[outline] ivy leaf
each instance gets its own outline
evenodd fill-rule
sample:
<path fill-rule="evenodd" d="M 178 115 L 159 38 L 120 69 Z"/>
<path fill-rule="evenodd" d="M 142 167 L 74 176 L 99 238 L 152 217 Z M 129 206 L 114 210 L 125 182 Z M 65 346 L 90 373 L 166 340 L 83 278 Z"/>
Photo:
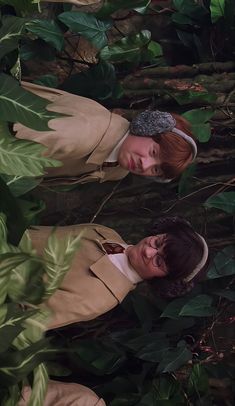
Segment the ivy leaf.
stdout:
<path fill-rule="evenodd" d="M 187 316 L 202 317 L 211 316 L 215 313 L 216 309 L 215 308 L 211 306 L 212 300 L 213 300 L 211 296 L 202 294 L 195 297 L 189 301 L 184 305 L 180 311 L 179 315 L 182 316 Z"/>
<path fill-rule="evenodd" d="M 46 107 L 50 102 L 23 89 L 15 79 L 1 72 L 0 77 L 0 101 L 1 119 L 4 121 L 15 122 L 19 122 L 26 126 L 39 131 L 44 131 L 49 129 L 48 122 L 51 119 L 62 116 L 61 114 L 47 110 Z"/>
<path fill-rule="evenodd" d="M 213 208 L 217 208 L 222 210 L 230 214 L 234 214 L 235 212 L 235 192 L 230 191 L 232 192 L 223 192 L 209 198 L 208 198 L 204 204 L 205 207 Z"/>
<path fill-rule="evenodd" d="M 212 23 L 216 23 L 221 17 L 224 17 L 225 13 L 225 0 L 212 0 L 210 1 L 210 5 L 211 19 Z"/>
<path fill-rule="evenodd" d="M 225 248 L 221 251 L 217 253 L 217 254 L 213 260 L 213 264 L 212 265 L 209 269 L 207 275 L 207 279 L 213 279 L 220 278 L 226 276 L 235 274 L 235 249 L 232 245 Z"/>
<path fill-rule="evenodd" d="M 15 175 L 9 175 L 1 174 L 2 179 L 3 179 L 9 188 L 12 194 L 17 197 L 23 195 L 36 187 L 41 181 L 41 179 L 36 179 L 33 177 L 27 177 Z"/>
<path fill-rule="evenodd" d="M 44 168 L 51 166 L 56 167 L 62 165 L 59 161 L 43 156 L 42 153 L 46 151 L 46 147 L 38 143 L 30 141 L 17 139 L 11 136 L 7 128 L 7 124 L 3 122 L 0 122 L 0 134 L 3 138 L 0 138 L 0 173 L 11 175 L 28 176 L 30 177 L 35 176 L 39 176 L 44 174 Z"/>
<path fill-rule="evenodd" d="M 55 22 L 54 20 L 44 20 L 36 19 L 31 21 L 27 23 L 26 22 L 26 26 L 27 30 L 34 34 L 38 35 L 37 36 L 50 44 L 55 47 L 58 51 L 62 51 L 62 50 L 64 46 L 64 39 L 63 34 L 59 27 Z"/>
<path fill-rule="evenodd" d="M 5 54 L 9 53 L 18 47 L 20 39 L 24 30 L 26 20 L 22 18 L 13 16 L 7 16 L 2 19 L 2 25 L 0 31 L 0 60 Z"/>
<path fill-rule="evenodd" d="M 45 398 L 47 390 L 49 379 L 49 377 L 46 366 L 44 363 L 42 363 L 36 367 L 33 372 L 34 376 L 33 381 L 33 386 L 31 392 L 30 398 L 27 404 L 27 406 L 42 406 L 44 403 Z"/>
<path fill-rule="evenodd" d="M 44 300 L 51 296 L 56 290 L 60 285 L 66 273 L 69 269 L 74 255 L 80 244 L 81 235 L 75 236 L 70 235 L 63 239 L 57 238 L 55 231 L 49 237 L 47 245 L 44 250 L 45 268 L 47 275 L 47 280 L 43 300 Z"/>
<path fill-rule="evenodd" d="M 178 343 L 177 348 L 171 349 L 167 351 L 167 352 L 161 361 L 158 366 L 157 371 L 159 373 L 173 372 L 178 369 L 184 364 L 192 358 L 192 353 L 188 349 L 185 342 L 183 341 L 182 341 Z"/>
<path fill-rule="evenodd" d="M 150 41 L 151 35 L 150 31 L 146 30 L 142 30 L 139 34 L 132 34 L 110 45 L 103 48 L 100 53 L 100 57 L 104 60 L 108 60 L 114 63 L 118 63 L 126 61 L 130 62 L 141 59 L 141 52 L 143 48 L 147 49 L 146 48 Z"/>
<path fill-rule="evenodd" d="M 0 328 L 0 352 L 6 352 L 9 347 L 12 343 L 13 339 L 24 330 L 23 322 L 29 317 L 36 313 L 38 310 L 33 310 L 27 311 L 19 310 L 19 306 L 12 304 L 7 304 L 9 305 L 4 305 L 0 307 L 0 312 L 6 312 L 5 320 L 1 323 Z"/>
<path fill-rule="evenodd" d="M 59 15 L 58 19 L 66 25 L 70 30 L 83 36 L 90 41 L 97 49 L 103 48 L 107 44 L 107 40 L 106 31 L 112 27 L 112 21 L 101 21 L 96 18 L 93 14 L 89 14 L 76 11 L 72 11 L 70 12 L 65 12 Z"/>

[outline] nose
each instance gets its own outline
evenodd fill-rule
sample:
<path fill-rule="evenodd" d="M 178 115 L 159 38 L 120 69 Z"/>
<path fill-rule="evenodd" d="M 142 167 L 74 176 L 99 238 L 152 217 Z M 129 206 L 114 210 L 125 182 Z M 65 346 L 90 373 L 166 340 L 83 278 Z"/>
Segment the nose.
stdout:
<path fill-rule="evenodd" d="M 154 248 L 148 245 L 146 245 L 145 248 L 145 254 L 146 258 L 150 259 L 155 256 L 158 250 L 157 248 Z"/>
<path fill-rule="evenodd" d="M 149 170 L 153 167 L 155 167 L 156 163 L 156 159 L 154 157 L 148 156 L 146 157 L 142 157 L 141 160 L 141 167 L 143 172 L 145 172 Z"/>

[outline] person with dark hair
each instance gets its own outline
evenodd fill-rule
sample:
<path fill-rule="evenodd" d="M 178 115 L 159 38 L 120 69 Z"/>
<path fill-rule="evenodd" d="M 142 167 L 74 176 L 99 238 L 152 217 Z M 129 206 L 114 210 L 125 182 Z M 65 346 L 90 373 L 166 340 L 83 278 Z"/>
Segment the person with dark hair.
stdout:
<path fill-rule="evenodd" d="M 185 293 L 192 288 L 196 280 L 206 267 L 208 258 L 208 247 L 203 237 L 195 232 L 188 222 L 182 219 L 174 217 L 160 222 L 151 234 L 134 245 L 129 245 L 113 230 L 105 226 L 94 224 L 87 224 L 58 227 L 55 232 L 59 239 L 69 233 L 75 236 L 81 233 L 81 247 L 77 250 L 70 268 L 59 288 L 49 299 L 45 304 L 52 310 L 52 318 L 49 325 L 49 329 L 62 327 L 76 322 L 90 320 L 110 310 L 120 303 L 130 291 L 136 288 L 137 284 L 145 280 L 161 288 L 160 280 L 167 280 L 162 293 L 166 296 L 177 296 Z M 47 240 L 53 228 L 40 226 L 28 231 L 34 247 L 39 255 L 43 252 Z"/>
<path fill-rule="evenodd" d="M 109 111 L 105 107 L 93 100 L 66 92 L 61 90 L 44 87 L 30 83 L 22 82 L 22 88 L 50 101 L 47 107 L 48 110 L 60 113 L 64 116 L 50 120 L 48 124 L 50 131 L 37 131 L 18 123 L 14 125 L 15 136 L 20 139 L 35 141 L 47 147 L 46 155 L 60 161 L 62 166 L 54 168 L 48 168 L 44 178 L 44 183 L 51 185 L 85 183 L 95 181 L 103 182 L 110 180 L 118 180 L 123 178 L 130 172 L 137 175 L 154 177 L 157 181 L 168 182 L 182 173 L 195 158 L 197 153 L 197 147 L 192 135 L 189 122 L 179 115 L 164 112 L 147 110 L 139 114 L 131 123 L 123 117 Z"/>

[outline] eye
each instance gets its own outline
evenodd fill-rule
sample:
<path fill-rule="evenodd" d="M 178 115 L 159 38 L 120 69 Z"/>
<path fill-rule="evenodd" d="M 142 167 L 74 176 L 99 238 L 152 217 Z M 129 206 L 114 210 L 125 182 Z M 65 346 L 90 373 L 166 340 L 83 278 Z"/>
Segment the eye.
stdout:
<path fill-rule="evenodd" d="M 153 259 L 153 262 L 154 266 L 158 267 L 160 268 L 163 264 L 163 259 L 160 255 L 156 255 Z"/>
<path fill-rule="evenodd" d="M 155 157 L 158 155 L 158 151 L 156 147 L 152 149 L 152 156 Z"/>
<path fill-rule="evenodd" d="M 152 174 L 155 176 L 157 176 L 159 171 L 159 169 L 158 165 L 155 165 L 152 169 Z"/>

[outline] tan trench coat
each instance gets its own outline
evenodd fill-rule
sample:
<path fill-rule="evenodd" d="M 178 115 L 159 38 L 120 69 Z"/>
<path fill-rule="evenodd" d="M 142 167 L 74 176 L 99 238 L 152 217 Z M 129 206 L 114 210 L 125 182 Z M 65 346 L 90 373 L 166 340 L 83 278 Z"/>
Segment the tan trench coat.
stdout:
<path fill-rule="evenodd" d="M 105 402 L 96 395 L 93 391 L 86 387 L 82 385 L 74 383 L 67 383 L 52 381 L 50 381 L 48 387 L 46 397 L 44 402 L 44 406 L 105 406 Z M 31 391 L 30 387 L 24 387 L 22 393 L 22 398 L 18 404 L 18 406 L 26 406 L 28 401 L 30 397 Z"/>
<path fill-rule="evenodd" d="M 122 239 L 114 230 L 100 225 L 92 224 L 85 224 L 60 227 L 56 230 L 56 234 L 60 238 L 70 233 L 77 236 L 81 231 L 84 231 L 81 241 L 81 245 L 74 257 L 71 267 L 64 279 L 60 287 L 46 303 L 52 311 L 52 318 L 49 325 L 49 329 L 62 327 L 77 322 L 90 320 L 110 310 L 120 303 L 133 288 L 137 287 L 133 283 L 120 272 L 112 263 L 103 248 L 104 242 L 125 243 Z M 34 247 L 40 256 L 43 250 L 52 227 L 43 226 L 29 232 Z"/>
<path fill-rule="evenodd" d="M 126 176 L 129 172 L 119 166 L 115 167 L 101 167 L 106 159 L 128 130 L 129 126 L 129 122 L 124 118 L 109 111 L 104 107 L 98 103 L 90 99 L 65 92 L 61 90 L 44 87 L 30 83 L 22 82 L 24 89 L 44 98 L 52 102 L 46 107 L 49 110 L 69 115 L 63 117 L 50 120 L 48 124 L 51 131 L 37 131 L 29 128 L 19 123 L 14 125 L 15 136 L 20 139 L 24 139 L 37 142 L 47 147 L 46 155 L 62 161 L 63 166 L 55 168 L 48 168 L 43 182 L 53 185 L 62 184 L 85 183 L 95 181 L 103 182 L 109 180 L 119 180 Z"/>

